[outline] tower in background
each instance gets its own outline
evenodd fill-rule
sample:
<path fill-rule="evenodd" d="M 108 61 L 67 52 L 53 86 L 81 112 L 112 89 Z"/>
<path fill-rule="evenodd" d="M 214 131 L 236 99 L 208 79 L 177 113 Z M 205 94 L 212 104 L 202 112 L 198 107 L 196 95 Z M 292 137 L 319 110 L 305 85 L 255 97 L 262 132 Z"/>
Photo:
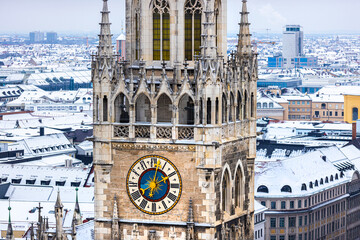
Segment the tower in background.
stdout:
<path fill-rule="evenodd" d="M 303 39 L 304 37 L 302 27 L 299 25 L 286 25 L 283 34 L 283 55 L 284 67 L 294 67 L 295 65 L 295 58 L 298 58 L 303 56 L 304 55 L 303 46 Z"/>

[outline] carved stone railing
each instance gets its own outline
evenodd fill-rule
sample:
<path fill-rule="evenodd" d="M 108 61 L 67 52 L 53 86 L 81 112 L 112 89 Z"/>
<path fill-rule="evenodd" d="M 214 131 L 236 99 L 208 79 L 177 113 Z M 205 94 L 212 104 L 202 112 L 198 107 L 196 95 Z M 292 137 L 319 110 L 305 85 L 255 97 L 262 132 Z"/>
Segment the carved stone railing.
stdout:
<path fill-rule="evenodd" d="M 159 139 L 172 139 L 172 127 L 167 127 L 157 126 L 156 129 L 156 138 Z"/>
<path fill-rule="evenodd" d="M 125 125 L 114 125 L 114 137 L 119 138 L 128 138 L 129 136 L 129 126 L 127 125 L 123 126 Z"/>
<path fill-rule="evenodd" d="M 194 139 L 194 127 L 178 127 L 178 139 L 181 140 L 190 140 Z"/>
<path fill-rule="evenodd" d="M 150 127 L 151 126 L 147 126 L 142 125 L 138 126 L 135 126 L 135 131 L 134 129 L 135 137 L 136 138 L 150 138 L 150 132 L 151 134 Z"/>

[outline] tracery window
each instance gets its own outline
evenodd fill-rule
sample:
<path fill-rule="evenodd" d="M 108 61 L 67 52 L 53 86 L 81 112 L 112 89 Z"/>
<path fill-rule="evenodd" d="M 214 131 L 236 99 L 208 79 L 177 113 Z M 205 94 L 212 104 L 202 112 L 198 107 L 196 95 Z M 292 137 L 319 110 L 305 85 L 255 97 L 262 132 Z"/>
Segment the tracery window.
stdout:
<path fill-rule="evenodd" d="M 200 0 L 187 0 L 185 4 L 185 58 L 188 60 L 193 60 L 193 56 L 200 54 L 201 38 L 201 27 L 202 5 Z"/>
<path fill-rule="evenodd" d="M 153 5 L 153 60 L 168 61 L 170 60 L 170 16 L 169 5 L 167 0 L 154 0 Z"/>

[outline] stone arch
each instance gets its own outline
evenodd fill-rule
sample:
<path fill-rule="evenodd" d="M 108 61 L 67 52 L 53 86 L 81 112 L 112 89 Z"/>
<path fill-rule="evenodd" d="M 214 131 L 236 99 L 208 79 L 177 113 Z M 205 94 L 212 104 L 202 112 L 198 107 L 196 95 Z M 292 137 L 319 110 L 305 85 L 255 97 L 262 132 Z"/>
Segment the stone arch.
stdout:
<path fill-rule="evenodd" d="M 171 123 L 172 117 L 172 101 L 168 95 L 164 93 L 160 95 L 157 100 L 157 122 L 160 123 Z"/>
<path fill-rule="evenodd" d="M 222 210 L 227 212 L 230 213 L 231 209 L 231 193 L 232 191 L 230 179 L 231 179 L 230 172 L 228 168 L 225 168 L 222 176 L 221 187 L 221 192 L 222 196 L 221 198 L 222 206 Z"/>
<path fill-rule="evenodd" d="M 178 122 L 179 124 L 194 125 L 195 121 L 195 111 L 194 113 L 195 106 L 193 98 L 187 94 L 183 94 L 180 98 L 178 105 Z"/>
<path fill-rule="evenodd" d="M 130 119 L 129 118 L 129 101 L 127 97 L 123 93 L 119 93 L 115 99 L 114 104 L 115 115 L 115 119 L 114 119 L 116 123 L 129 123 Z"/>
<path fill-rule="evenodd" d="M 237 108 L 236 115 L 236 119 L 239 120 L 242 118 L 242 96 L 240 92 L 241 91 L 238 91 L 237 96 Z"/>
<path fill-rule="evenodd" d="M 228 110 L 227 99 L 225 93 L 223 93 L 222 96 L 222 123 L 226 123 L 228 119 L 227 120 L 228 114 Z"/>
<path fill-rule="evenodd" d="M 244 98 L 243 103 L 244 101 L 243 108 L 243 119 L 247 119 L 248 117 L 248 94 L 246 90 L 245 90 L 244 94 Z"/>
<path fill-rule="evenodd" d="M 256 110 L 255 104 L 255 100 L 254 93 L 251 93 L 251 104 L 250 102 L 251 106 L 250 105 L 251 109 L 251 113 L 250 115 L 253 119 L 255 116 L 256 112 L 255 108 Z"/>
<path fill-rule="evenodd" d="M 141 94 L 138 94 L 135 100 L 135 121 L 137 122 L 141 122 L 150 123 L 151 121 L 151 103 L 149 98 L 143 93 L 139 93 Z"/>
<path fill-rule="evenodd" d="M 108 121 L 108 99 L 106 95 L 104 95 L 103 100 L 103 107 L 102 105 L 103 111 L 103 121 L 106 122 Z"/>
<path fill-rule="evenodd" d="M 243 203 L 244 203 L 245 193 L 245 184 L 244 171 L 243 166 L 241 160 L 239 160 L 237 165 L 234 177 L 235 196 L 235 207 L 238 207 L 242 209 Z"/>
<path fill-rule="evenodd" d="M 234 122 L 235 121 L 234 116 L 234 111 L 235 107 L 234 96 L 232 92 L 230 92 L 230 101 L 229 112 L 228 110 L 229 114 L 229 118 L 228 118 L 230 122 Z"/>

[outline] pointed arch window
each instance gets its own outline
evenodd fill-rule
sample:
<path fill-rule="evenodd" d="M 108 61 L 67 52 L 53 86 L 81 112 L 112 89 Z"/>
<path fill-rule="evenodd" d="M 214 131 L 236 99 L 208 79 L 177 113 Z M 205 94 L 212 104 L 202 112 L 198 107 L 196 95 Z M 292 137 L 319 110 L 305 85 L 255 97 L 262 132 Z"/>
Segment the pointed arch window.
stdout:
<path fill-rule="evenodd" d="M 185 4 L 185 58 L 188 60 L 193 60 L 193 56 L 200 54 L 201 38 L 201 30 L 202 24 L 201 20 L 202 12 L 202 5 L 200 0 L 187 0 Z"/>
<path fill-rule="evenodd" d="M 170 14 L 169 5 L 167 0 L 154 0 L 153 5 L 153 60 L 166 61 L 170 61 Z"/>
<path fill-rule="evenodd" d="M 218 47 L 218 43 L 219 37 L 218 38 L 219 30 L 219 23 L 220 7 L 220 0 L 215 0 L 214 10 L 215 20 L 215 27 L 216 43 L 216 47 Z"/>

